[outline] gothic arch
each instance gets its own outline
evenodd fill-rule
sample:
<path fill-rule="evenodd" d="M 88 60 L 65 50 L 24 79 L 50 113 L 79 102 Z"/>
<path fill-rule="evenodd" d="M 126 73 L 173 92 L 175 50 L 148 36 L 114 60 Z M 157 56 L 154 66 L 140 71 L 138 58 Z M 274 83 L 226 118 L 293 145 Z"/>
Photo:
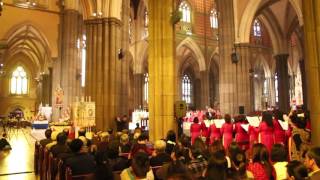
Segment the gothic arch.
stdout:
<path fill-rule="evenodd" d="M 270 67 L 266 60 L 262 54 L 259 54 L 257 58 L 255 59 L 257 59 L 256 62 L 255 62 L 253 67 L 255 68 L 258 67 L 262 67 L 264 71 L 265 76 L 266 78 L 270 78 L 272 77 L 272 73 L 271 72 Z"/>
<path fill-rule="evenodd" d="M 249 42 L 250 38 L 251 25 L 254 19 L 259 8 L 259 7 L 263 1 L 261 0 L 249 0 L 245 9 L 242 15 L 242 17 L 239 24 L 239 28 L 237 37 L 238 42 L 245 43 Z M 303 17 L 301 8 L 299 3 L 298 0 L 289 0 L 289 1 L 296 13 L 298 17 L 299 23 L 301 26 L 303 23 Z M 275 3 L 277 2 L 276 0 Z"/>
<path fill-rule="evenodd" d="M 122 2 L 122 0 L 107 0 L 109 1 L 103 0 L 81 0 L 82 9 L 83 9 L 84 18 L 86 19 L 95 18 L 93 15 L 94 13 L 98 14 L 97 13 L 101 12 L 103 17 L 110 17 L 115 18 L 119 20 L 121 20 Z"/>
<path fill-rule="evenodd" d="M 182 47 L 186 47 L 190 49 L 194 54 L 199 66 L 199 70 L 202 71 L 206 70 L 206 66 L 205 59 L 200 48 L 199 47 L 190 37 L 187 37 L 178 45 L 176 49 L 177 55 L 179 57 L 181 57 L 183 51 L 181 49 Z"/>
<path fill-rule="evenodd" d="M 132 54 L 133 60 L 133 70 L 134 74 L 143 73 L 144 61 L 147 59 L 148 55 L 148 45 L 147 41 L 143 40 L 136 42 L 129 48 L 130 53 Z"/>
<path fill-rule="evenodd" d="M 47 39 L 43 36 L 41 32 L 31 24 L 27 23 L 23 23 L 13 27 L 6 35 L 6 39 L 8 48 L 5 53 L 4 60 L 4 64 L 9 63 L 10 59 L 19 54 L 23 54 L 27 56 L 33 62 L 34 66 L 36 66 L 39 71 L 46 71 L 50 63 L 51 59 L 51 54 Z"/>

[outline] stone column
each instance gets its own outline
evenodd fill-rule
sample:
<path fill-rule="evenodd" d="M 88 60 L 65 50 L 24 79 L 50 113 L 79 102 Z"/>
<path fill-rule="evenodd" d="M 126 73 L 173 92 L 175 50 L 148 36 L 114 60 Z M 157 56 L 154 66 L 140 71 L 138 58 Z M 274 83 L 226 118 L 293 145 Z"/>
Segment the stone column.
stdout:
<path fill-rule="evenodd" d="M 122 59 L 118 59 L 121 61 L 118 64 L 119 67 L 116 69 L 119 69 L 117 76 L 117 82 L 119 82 L 119 86 L 118 88 L 120 92 L 119 91 L 118 102 L 118 106 L 117 115 L 129 115 L 129 106 L 128 102 L 129 86 L 129 57 L 126 52 L 129 52 L 129 21 L 131 9 L 130 8 L 130 1 L 126 0 L 128 1 L 122 1 L 122 24 L 121 29 L 122 33 L 120 34 L 121 38 L 120 42 L 121 42 L 120 48 L 122 51 L 122 55 L 123 55 Z"/>
<path fill-rule="evenodd" d="M 118 59 L 118 51 L 121 45 L 121 39 L 120 35 L 121 31 L 121 23 L 119 19 L 109 17 L 111 18 L 104 18 L 88 20 L 85 21 L 87 40 L 87 50 L 86 73 L 87 71 L 85 92 L 86 96 L 91 96 L 92 100 L 96 103 L 96 125 L 99 130 L 105 130 L 114 127 L 114 119 L 118 114 L 121 104 L 119 98 L 122 92 L 119 88 L 123 87 L 121 84 L 121 69 L 123 61 Z"/>
<path fill-rule="evenodd" d="M 43 74 L 42 77 L 42 82 L 41 80 L 42 85 L 42 89 L 41 87 L 42 92 L 42 96 L 41 101 L 43 106 L 47 105 L 45 104 L 50 104 L 50 96 L 51 92 L 50 94 L 51 88 L 50 90 L 51 82 L 50 74 Z"/>
<path fill-rule="evenodd" d="M 237 75 L 236 74 L 237 91 L 238 107 L 240 106 L 244 106 L 244 109 L 245 113 L 249 113 L 253 111 L 254 109 L 253 101 L 254 101 L 253 97 L 254 93 L 253 84 L 250 72 L 251 68 L 251 58 L 250 45 L 248 44 L 237 44 L 236 46 L 236 50 L 239 55 L 239 62 L 237 63 L 237 67 L 236 71 Z"/>
<path fill-rule="evenodd" d="M 288 54 L 279 54 L 274 57 L 276 61 L 276 71 L 278 78 L 278 98 L 279 102 L 278 103 L 279 109 L 285 113 L 288 113 L 290 110 L 289 87 L 290 89 L 289 84 L 288 63 L 287 61 L 288 57 Z"/>
<path fill-rule="evenodd" d="M 65 8 L 62 13 L 62 28 L 63 26 L 62 32 L 61 47 L 62 45 L 61 52 L 61 75 L 60 79 L 61 87 L 64 92 L 64 97 L 63 102 L 64 108 L 70 106 L 75 99 L 75 96 L 79 96 L 80 82 L 81 78 L 77 78 L 81 72 L 79 68 L 79 64 L 81 63 L 81 59 L 78 54 L 80 50 L 77 46 L 77 44 L 79 37 L 79 17 L 78 6 L 74 4 L 70 1 L 80 2 L 76 0 L 67 0 L 65 4 Z"/>
<path fill-rule="evenodd" d="M 315 147 L 320 145 L 320 111 L 319 101 L 320 102 L 320 69 L 319 65 L 320 59 L 320 1 L 308 0 L 304 0 L 302 4 L 303 8 L 304 23 L 305 47 L 306 52 L 305 67 L 307 86 L 308 107 L 310 110 L 312 130 L 311 135 L 312 133 L 312 143 Z"/>
<path fill-rule="evenodd" d="M 219 97 L 220 103 L 220 108 L 222 113 L 229 113 L 234 114 L 238 113 L 237 99 L 236 92 L 236 76 L 237 78 L 236 69 L 236 65 L 232 64 L 231 57 L 232 49 L 234 46 L 234 23 L 233 16 L 234 18 L 233 11 L 233 0 L 216 0 L 219 13 L 219 53 L 220 57 L 219 59 L 220 63 L 219 76 L 219 80 L 220 86 L 219 84 L 220 99 Z"/>
<path fill-rule="evenodd" d="M 134 94 L 133 100 L 134 98 L 134 108 L 136 109 L 141 107 L 142 109 L 143 107 L 143 90 L 144 86 L 143 88 L 144 82 L 144 75 L 142 74 L 134 74 L 134 85 L 133 89 L 134 93 L 133 96 Z"/>
<path fill-rule="evenodd" d="M 305 64 L 304 60 L 303 59 L 299 61 L 299 63 L 301 74 L 302 87 L 303 99 L 303 103 L 306 109 L 308 109 L 308 104 L 307 89 L 306 77 Z"/>
<path fill-rule="evenodd" d="M 175 71 L 174 52 L 175 48 L 174 43 L 174 33 L 173 26 L 171 22 L 171 14 L 174 9 L 174 0 L 148 0 L 149 14 L 149 46 L 148 50 L 149 54 L 148 64 L 149 74 L 149 126 L 150 128 L 149 133 L 151 141 L 165 137 L 168 130 L 177 128 L 174 119 L 174 117 L 175 77 Z"/>
<path fill-rule="evenodd" d="M 210 106 L 210 102 L 209 99 L 210 101 L 209 90 L 209 73 L 207 69 L 206 71 L 202 71 L 200 72 L 201 80 L 201 90 L 200 95 L 201 93 L 201 107 L 199 108 L 203 109 L 207 106 Z"/>

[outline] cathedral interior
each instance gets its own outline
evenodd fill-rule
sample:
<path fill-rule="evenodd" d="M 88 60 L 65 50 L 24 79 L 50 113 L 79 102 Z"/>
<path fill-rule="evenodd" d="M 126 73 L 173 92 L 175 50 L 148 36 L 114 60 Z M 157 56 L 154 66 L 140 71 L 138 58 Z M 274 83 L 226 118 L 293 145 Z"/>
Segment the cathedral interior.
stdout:
<path fill-rule="evenodd" d="M 53 106 L 53 120 L 58 119 L 61 108 L 55 108 L 57 89 L 63 89 L 63 108 L 67 108 L 79 97 L 89 97 L 95 102 L 96 110 L 95 114 L 97 129 L 106 129 L 115 126 L 114 118 L 119 115 L 128 115 L 136 109 L 148 109 L 150 119 L 150 139 L 163 137 L 167 131 L 175 126 L 174 115 L 174 105 L 176 101 L 185 101 L 189 109 L 195 110 L 210 107 L 217 108 L 223 113 L 238 114 L 240 109 L 245 113 L 265 110 L 276 107 L 285 112 L 289 112 L 292 105 L 302 105 L 311 111 L 313 142 L 319 145 L 320 139 L 316 137 L 320 132 L 317 120 L 320 116 L 319 95 L 320 22 L 318 14 L 320 7 L 319 3 L 309 0 L 147 0 L 0 0 L 0 115 L 5 116 L 16 110 L 22 110 L 26 120 L 32 120 L 38 110 L 39 104 Z"/>

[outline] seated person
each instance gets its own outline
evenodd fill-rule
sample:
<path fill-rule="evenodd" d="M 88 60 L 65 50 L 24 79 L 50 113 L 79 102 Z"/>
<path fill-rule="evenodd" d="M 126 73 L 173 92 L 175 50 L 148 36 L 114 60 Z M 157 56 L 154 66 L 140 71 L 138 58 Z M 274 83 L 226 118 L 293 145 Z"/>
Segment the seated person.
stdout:
<path fill-rule="evenodd" d="M 7 134 L 5 132 L 4 134 L 3 132 L 2 137 L 0 140 L 0 151 L 5 150 L 11 150 L 12 149 L 9 143 L 6 138 L 7 138 Z"/>
<path fill-rule="evenodd" d="M 296 160 L 292 160 L 294 161 L 289 162 L 286 167 L 287 167 L 287 180 L 308 180 L 308 170 L 304 165 L 302 162 Z"/>
<path fill-rule="evenodd" d="M 129 142 L 129 138 L 128 134 L 122 134 L 120 137 L 120 153 L 129 153 L 131 149 L 131 144 Z"/>
<path fill-rule="evenodd" d="M 157 140 L 154 147 L 155 149 L 153 155 L 153 156 L 150 160 L 150 164 L 152 167 L 157 166 L 161 166 L 166 162 L 170 162 L 171 160 L 171 159 L 170 155 L 165 152 L 166 146 L 166 142 L 162 140 Z"/>
<path fill-rule="evenodd" d="M 108 163 L 112 170 L 113 171 L 122 171 L 124 169 L 129 167 L 129 162 L 127 158 L 119 156 L 119 146 L 118 142 L 113 141 L 108 144 L 108 154 L 107 159 Z"/>
<path fill-rule="evenodd" d="M 96 168 L 96 164 L 93 156 L 87 153 L 83 152 L 83 142 L 79 139 L 75 139 L 71 142 L 70 147 L 70 148 L 74 154 L 75 155 L 67 159 L 66 160 L 66 166 L 71 168 L 72 172 L 72 175 L 79 175 L 84 174 L 95 173 Z"/>
<path fill-rule="evenodd" d="M 191 153 L 189 153 L 191 160 L 187 165 L 187 167 L 191 173 L 195 178 L 201 178 L 205 171 L 207 167 L 208 163 L 205 158 L 204 158 L 202 154 L 202 150 L 199 148 L 193 145 L 190 150 L 191 150 Z"/>
<path fill-rule="evenodd" d="M 135 154 L 140 151 L 144 151 L 146 153 L 150 156 L 152 153 L 151 149 L 148 148 L 146 144 L 147 144 L 148 138 L 148 136 L 144 133 L 140 135 L 137 140 L 137 143 L 133 145 L 131 152 L 131 157 L 134 157 Z"/>
<path fill-rule="evenodd" d="M 40 140 L 40 144 L 43 148 L 44 147 L 48 144 L 52 142 L 51 138 L 52 130 L 51 129 L 47 129 L 45 132 L 45 137 L 47 138 Z"/>
<path fill-rule="evenodd" d="M 90 147 L 92 143 L 91 140 L 86 137 L 86 133 L 87 133 L 85 128 L 80 128 L 78 132 L 78 137 L 81 137 L 82 136 L 86 138 L 87 142 L 87 146 Z"/>
<path fill-rule="evenodd" d="M 287 177 L 287 167 L 286 167 L 288 163 L 287 160 L 288 160 L 287 156 L 287 152 L 285 148 L 282 144 L 275 144 L 272 146 L 271 153 L 271 161 L 273 162 L 274 170 L 275 168 L 277 178 L 275 179 L 286 179 Z"/>
<path fill-rule="evenodd" d="M 71 151 L 67 144 L 66 143 L 67 137 L 64 132 L 62 132 L 58 134 L 57 139 L 57 144 L 52 146 L 50 151 L 52 152 L 53 156 L 53 157 L 57 157 L 59 154 L 63 153 L 67 153 L 71 152 Z"/>
<path fill-rule="evenodd" d="M 150 167 L 149 158 L 147 153 L 143 152 L 137 152 L 134 157 L 132 163 L 130 167 L 123 170 L 120 175 L 121 179 L 125 180 L 129 179 L 133 180 L 138 179 L 153 180 L 154 178 L 154 176 L 151 168 Z"/>
<path fill-rule="evenodd" d="M 49 143 L 46 145 L 46 149 L 50 150 L 53 145 L 57 144 L 57 136 L 59 132 L 57 131 L 53 131 L 51 134 L 51 143 Z"/>

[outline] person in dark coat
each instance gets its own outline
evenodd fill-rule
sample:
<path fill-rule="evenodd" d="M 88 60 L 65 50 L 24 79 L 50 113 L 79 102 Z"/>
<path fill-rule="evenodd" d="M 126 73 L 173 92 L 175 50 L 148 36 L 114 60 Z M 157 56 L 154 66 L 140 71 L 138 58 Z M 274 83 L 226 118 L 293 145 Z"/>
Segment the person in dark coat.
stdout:
<path fill-rule="evenodd" d="M 70 147 L 70 148 L 74 154 L 75 155 L 67 159 L 66 160 L 66 166 L 71 168 L 72 172 L 72 175 L 79 175 L 84 174 L 95 173 L 96 169 L 96 165 L 94 157 L 88 153 L 84 152 L 82 152 L 83 146 L 83 142 L 79 139 L 75 139 L 71 142 Z"/>
<path fill-rule="evenodd" d="M 165 152 L 166 146 L 166 142 L 162 140 L 157 140 L 154 146 L 155 150 L 153 154 L 153 156 L 150 160 L 150 164 L 152 167 L 157 166 L 162 166 L 164 163 L 172 161 L 170 155 Z"/>

